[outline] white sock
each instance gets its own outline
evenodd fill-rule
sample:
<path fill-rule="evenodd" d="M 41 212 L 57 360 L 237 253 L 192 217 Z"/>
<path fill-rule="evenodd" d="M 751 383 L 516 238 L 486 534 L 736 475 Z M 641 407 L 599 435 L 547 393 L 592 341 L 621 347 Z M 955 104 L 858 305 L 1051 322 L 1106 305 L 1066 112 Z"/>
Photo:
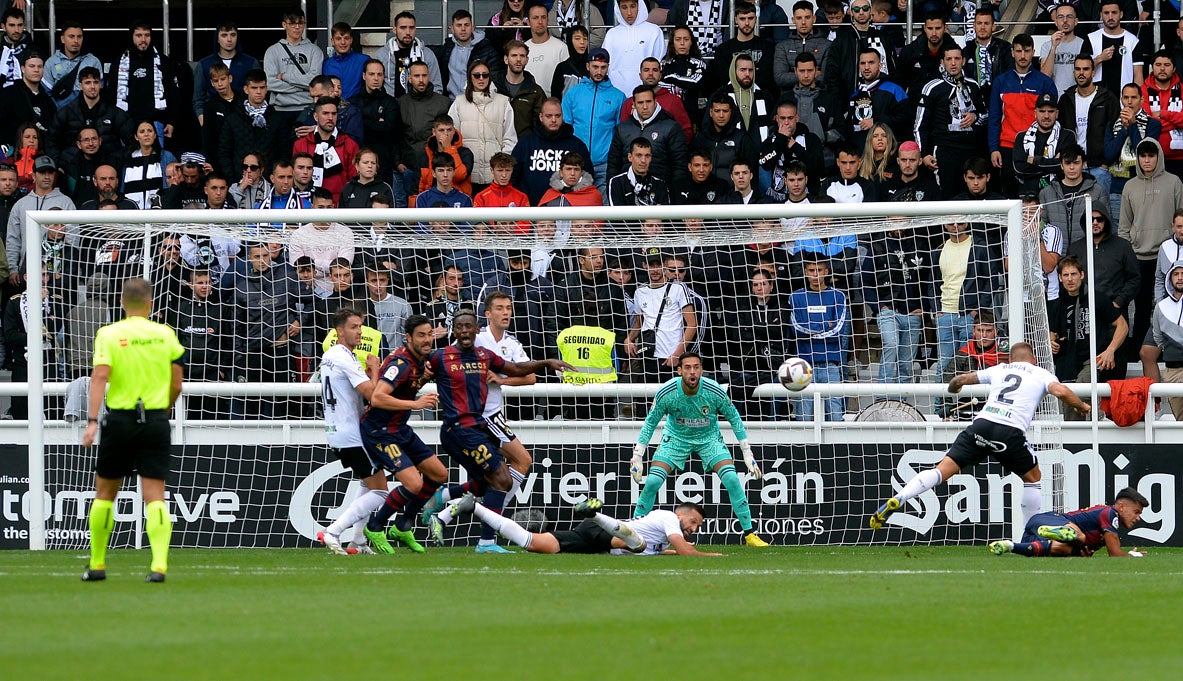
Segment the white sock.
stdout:
<path fill-rule="evenodd" d="M 511 488 L 506 494 L 505 504 L 506 508 L 510 503 L 514 502 L 517 495 L 521 488 L 521 484 L 524 480 L 524 475 L 510 466 L 509 470 L 511 477 Z"/>
<path fill-rule="evenodd" d="M 598 512 L 592 519 L 594 522 L 614 537 L 618 538 L 625 542 L 629 548 L 635 550 L 639 548 L 638 544 L 643 547 L 643 541 L 637 533 L 630 528 L 625 527 L 624 523 L 616 519 Z"/>
<path fill-rule="evenodd" d="M 1042 504 L 1042 497 L 1041 482 L 1024 483 L 1021 500 L 1021 509 L 1023 516 L 1023 527 L 1025 527 L 1028 521 L 1039 512 Z"/>
<path fill-rule="evenodd" d="M 449 487 L 446 485 L 440 488 L 441 498 L 442 503 L 447 504 L 452 500 L 451 493 L 450 495 Z"/>
<path fill-rule="evenodd" d="M 938 469 L 934 468 L 923 471 L 910 480 L 905 486 L 903 490 L 896 496 L 902 502 L 909 500 L 938 485 L 942 482 L 941 472 Z"/>
<path fill-rule="evenodd" d="M 448 525 L 453 519 L 452 510 L 450 505 L 446 505 L 443 509 L 436 514 L 436 516 L 443 525 Z"/>
<path fill-rule="evenodd" d="M 364 536 L 361 530 L 371 513 L 384 503 L 387 493 L 380 490 L 367 490 L 355 499 L 337 519 L 327 528 L 327 532 L 336 536 L 340 536 L 346 528 L 354 527 L 354 539 Z"/>
<path fill-rule="evenodd" d="M 493 511 L 478 503 L 474 509 L 474 514 L 483 522 L 491 527 L 499 534 L 517 546 L 528 549 L 532 539 L 532 534 L 511 519 Z"/>

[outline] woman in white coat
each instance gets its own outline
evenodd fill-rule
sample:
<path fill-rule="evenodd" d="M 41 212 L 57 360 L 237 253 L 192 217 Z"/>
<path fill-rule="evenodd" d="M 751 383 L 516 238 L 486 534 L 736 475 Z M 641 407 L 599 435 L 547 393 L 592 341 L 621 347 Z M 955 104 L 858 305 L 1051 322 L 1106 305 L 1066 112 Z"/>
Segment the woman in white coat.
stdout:
<path fill-rule="evenodd" d="M 513 112 L 509 99 L 492 88 L 490 66 L 481 60 L 475 60 L 468 65 L 465 93 L 453 102 L 449 112 L 467 147 L 473 152 L 474 160 L 472 179 L 474 195 L 493 182 L 489 159 L 498 152 L 511 153 L 518 141 Z"/>

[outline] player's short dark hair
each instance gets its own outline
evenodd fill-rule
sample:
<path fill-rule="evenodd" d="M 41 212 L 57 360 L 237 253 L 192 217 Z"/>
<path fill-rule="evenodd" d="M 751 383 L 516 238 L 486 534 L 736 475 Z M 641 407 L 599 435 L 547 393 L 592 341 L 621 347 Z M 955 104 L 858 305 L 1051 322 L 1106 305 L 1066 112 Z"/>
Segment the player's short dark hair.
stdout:
<path fill-rule="evenodd" d="M 1151 63 L 1153 64 L 1157 59 L 1162 58 L 1166 59 L 1173 64 L 1172 55 L 1171 51 L 1165 48 L 1157 50 L 1153 53 Z"/>
<path fill-rule="evenodd" d="M 316 86 L 328 89 L 332 87 L 333 77 L 327 74 L 323 74 L 312 77 L 308 87 Z"/>
<path fill-rule="evenodd" d="M 498 300 L 506 299 L 512 301 L 512 296 L 505 292 L 498 289 L 499 290 L 494 290 L 487 294 L 483 303 L 486 311 Z"/>
<path fill-rule="evenodd" d="M 791 12 L 794 13 L 800 10 L 804 10 L 813 13 L 814 9 L 813 4 L 807 0 L 799 0 L 792 5 Z"/>
<path fill-rule="evenodd" d="M 836 156 L 845 153 L 848 155 L 861 158 L 863 154 L 861 149 L 852 142 L 847 141 L 840 144 L 836 152 Z"/>
<path fill-rule="evenodd" d="M 79 69 L 78 78 L 79 83 L 86 79 L 95 79 L 101 81 L 102 79 L 101 73 L 97 67 L 89 66 Z"/>
<path fill-rule="evenodd" d="M 681 367 L 683 363 L 686 359 L 698 359 L 701 365 L 702 359 L 700 354 L 694 351 L 685 351 L 678 359 L 678 366 Z"/>
<path fill-rule="evenodd" d="M 711 153 L 710 151 L 700 146 L 696 146 L 690 150 L 688 159 L 692 161 L 695 158 L 701 158 L 713 163 Z"/>
<path fill-rule="evenodd" d="M 455 125 L 454 120 L 449 114 L 440 114 L 431 120 L 431 126 L 432 130 L 439 125 L 446 125 L 453 126 Z"/>
<path fill-rule="evenodd" d="M 381 60 L 370 58 L 363 64 L 363 72 L 371 65 L 376 64 L 380 66 L 385 72 L 385 65 Z"/>
<path fill-rule="evenodd" d="M 988 15 L 993 19 L 994 18 L 995 8 L 992 4 L 984 3 L 977 7 L 974 17 Z"/>
<path fill-rule="evenodd" d="M 966 160 L 963 166 L 963 174 L 972 172 L 976 175 L 987 175 L 991 174 L 992 166 L 988 160 L 982 157 L 974 157 Z"/>
<path fill-rule="evenodd" d="M 25 15 L 24 11 L 14 6 L 9 6 L 0 16 L 0 23 L 5 23 L 8 18 L 18 18 L 25 21 Z"/>
<path fill-rule="evenodd" d="M 860 49 L 858 55 L 858 59 L 861 60 L 861 57 L 865 54 L 872 54 L 878 59 L 882 62 L 882 54 L 876 49 L 872 47 L 865 47 Z"/>
<path fill-rule="evenodd" d="M 698 513 L 705 519 L 707 515 L 704 507 L 697 503 L 687 501 L 679 504 L 674 510 L 679 510 L 686 509 L 695 511 Z"/>
<path fill-rule="evenodd" d="M 314 106 L 314 111 L 318 112 L 325 106 L 332 105 L 338 109 L 340 106 L 340 98 L 329 96 L 323 96 L 317 100 Z"/>
<path fill-rule="evenodd" d="M 471 316 L 474 320 L 478 320 L 477 314 L 475 308 L 468 306 L 464 306 L 457 309 L 452 318 L 454 322 L 463 316 Z"/>
<path fill-rule="evenodd" d="M 734 114 L 734 102 L 731 97 L 727 92 L 720 92 L 715 93 L 711 98 L 709 103 L 712 107 L 716 104 L 726 104 Z"/>
<path fill-rule="evenodd" d="M 955 42 L 949 42 L 942 47 L 940 51 L 942 60 L 949 52 L 956 52 L 963 55 L 963 48 Z"/>
<path fill-rule="evenodd" d="M 431 166 L 432 170 L 443 168 L 455 168 L 456 164 L 454 158 L 449 154 L 441 153 L 433 156 Z"/>
<path fill-rule="evenodd" d="M 1095 65 L 1095 60 L 1091 55 L 1082 52 L 1074 57 L 1074 62 L 1082 60 L 1088 61 L 1090 65 Z"/>
<path fill-rule="evenodd" d="M 398 13 L 394 18 L 392 25 L 396 26 L 401 19 L 410 19 L 413 23 L 417 20 L 412 12 L 404 10 Z"/>
<path fill-rule="evenodd" d="M 489 164 L 491 168 L 502 167 L 506 167 L 513 168 L 516 164 L 516 159 L 510 154 L 503 152 L 498 152 L 489 158 Z"/>
<path fill-rule="evenodd" d="M 753 165 L 751 161 L 742 158 L 738 158 L 732 162 L 729 167 L 729 171 L 733 172 L 737 166 L 742 166 L 747 168 L 749 172 L 753 171 Z"/>
<path fill-rule="evenodd" d="M 740 2 L 736 2 L 734 6 L 735 7 L 734 14 L 736 15 L 756 13 L 756 8 L 755 4 L 747 0 L 741 0 Z"/>
<path fill-rule="evenodd" d="M 944 15 L 938 10 L 930 10 L 924 14 L 923 18 L 923 22 L 926 23 L 930 21 L 938 20 L 942 22 L 943 24 L 946 23 L 946 19 Z"/>
<path fill-rule="evenodd" d="M 204 176 L 203 183 L 203 187 L 209 185 L 210 182 L 214 180 L 220 180 L 229 184 L 229 180 L 227 179 L 225 175 L 215 170 Z"/>
<path fill-rule="evenodd" d="M 283 20 L 287 22 L 294 22 L 306 18 L 305 12 L 300 7 L 294 7 L 285 11 L 282 16 Z"/>
<path fill-rule="evenodd" d="M 1078 144 L 1071 144 L 1064 147 L 1061 151 L 1061 162 L 1073 162 L 1083 160 L 1084 156 L 1084 149 Z"/>
<path fill-rule="evenodd" d="M 315 162 L 315 158 L 311 153 L 307 152 L 296 152 L 291 158 L 293 165 L 296 160 L 306 159 Z"/>
<path fill-rule="evenodd" d="M 803 52 L 798 54 L 794 62 L 794 67 L 810 63 L 817 65 L 817 58 L 810 52 Z"/>
<path fill-rule="evenodd" d="M 989 310 L 980 310 L 974 322 L 975 325 L 985 325 L 992 326 L 996 325 L 996 319 L 994 313 Z"/>
<path fill-rule="evenodd" d="M 790 174 L 805 174 L 808 178 L 808 170 L 803 161 L 798 160 L 794 160 L 785 165 L 784 173 L 786 176 Z"/>
<path fill-rule="evenodd" d="M 582 168 L 584 164 L 584 160 L 581 154 L 577 152 L 567 152 L 560 158 L 560 168 L 566 166 L 577 166 Z"/>
<path fill-rule="evenodd" d="M 405 321 L 403 327 L 404 333 L 409 336 L 413 334 L 414 330 L 425 324 L 429 325 L 433 324 L 430 318 L 422 314 L 411 314 Z"/>
<path fill-rule="evenodd" d="M 641 93 L 648 92 L 653 93 L 656 98 L 656 94 L 653 88 L 644 84 L 636 86 L 633 90 L 632 95 L 635 101 L 636 96 Z"/>
<path fill-rule="evenodd" d="M 338 34 L 348 35 L 352 35 L 352 28 L 350 24 L 346 22 L 335 22 L 330 29 L 330 35 L 334 36 Z"/>
<path fill-rule="evenodd" d="M 1149 507 L 1150 504 L 1147 498 L 1132 487 L 1127 487 L 1116 493 L 1115 502 L 1124 499 L 1140 505 L 1144 508 Z"/>
<path fill-rule="evenodd" d="M 258 68 L 253 68 L 247 71 L 244 78 L 245 83 L 249 84 L 252 83 L 267 83 L 267 75 L 264 69 L 256 67 Z"/>
<path fill-rule="evenodd" d="M 388 193 L 383 192 L 370 197 L 369 203 L 369 207 L 373 207 L 377 202 L 389 207 L 394 205 L 394 201 L 391 195 Z"/>
<path fill-rule="evenodd" d="M 1032 36 L 1027 33 L 1019 33 L 1012 40 L 1012 47 L 1034 48 L 1034 42 Z"/>
<path fill-rule="evenodd" d="M 332 325 L 334 329 L 341 329 L 346 325 L 351 317 L 358 317 L 364 320 L 364 316 L 354 308 L 346 306 L 340 308 L 335 311 L 332 317 Z"/>
<path fill-rule="evenodd" d="M 1057 274 L 1062 273 L 1063 270 L 1068 267 L 1073 267 L 1083 274 L 1086 272 L 1085 266 L 1079 257 L 1072 255 L 1066 255 L 1058 261 L 1056 268 Z"/>
<path fill-rule="evenodd" d="M 630 142 L 629 151 L 630 155 L 635 149 L 652 149 L 652 143 L 646 137 L 636 137 Z"/>
<path fill-rule="evenodd" d="M 222 19 L 216 26 L 216 33 L 232 31 L 236 33 L 239 31 L 237 25 L 234 21 L 227 19 Z"/>
<path fill-rule="evenodd" d="M 333 201 L 333 196 L 331 191 L 323 187 L 315 187 L 310 193 L 310 202 L 319 199 Z"/>

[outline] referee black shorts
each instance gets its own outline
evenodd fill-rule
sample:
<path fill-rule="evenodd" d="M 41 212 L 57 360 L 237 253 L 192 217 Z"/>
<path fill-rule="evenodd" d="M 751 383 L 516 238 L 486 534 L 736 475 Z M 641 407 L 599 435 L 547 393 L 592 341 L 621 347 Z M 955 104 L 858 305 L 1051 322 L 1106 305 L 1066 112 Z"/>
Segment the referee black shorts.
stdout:
<path fill-rule="evenodd" d="M 1022 431 L 1013 427 L 978 418 L 958 435 L 947 454 L 962 470 L 987 459 L 992 459 L 1000 463 L 1006 471 L 1022 476 L 1038 466 L 1037 461 Z"/>
<path fill-rule="evenodd" d="M 561 553 L 595 554 L 609 552 L 612 548 L 612 535 L 590 519 L 582 521 L 571 530 L 563 531 L 557 531 L 552 533 L 558 542 Z"/>
<path fill-rule="evenodd" d="M 371 476 L 379 472 L 381 468 L 375 465 L 366 452 L 363 446 L 331 449 L 334 455 L 347 468 L 353 471 L 355 478 L 360 480 Z"/>
<path fill-rule="evenodd" d="M 169 414 L 168 410 L 145 410 L 143 421 L 138 410 L 107 411 L 101 426 L 101 437 L 95 471 L 101 477 L 111 479 L 121 479 L 135 473 L 144 478 L 166 480 L 171 466 L 171 452 Z"/>

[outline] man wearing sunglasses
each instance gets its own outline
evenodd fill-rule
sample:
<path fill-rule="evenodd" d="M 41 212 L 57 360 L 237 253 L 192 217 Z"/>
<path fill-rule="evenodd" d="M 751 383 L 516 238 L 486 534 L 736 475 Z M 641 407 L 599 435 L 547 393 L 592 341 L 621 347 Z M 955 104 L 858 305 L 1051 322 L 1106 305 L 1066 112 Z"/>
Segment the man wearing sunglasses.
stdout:
<path fill-rule="evenodd" d="M 853 0 L 850 5 L 850 23 L 838 30 L 829 51 L 823 76 L 825 87 L 831 92 L 845 97 L 854 92 L 858 81 L 858 56 L 864 49 L 873 49 L 879 52 L 882 60 L 881 73 L 886 77 L 894 76 L 896 72 L 894 52 L 886 48 L 886 44 L 881 29 L 873 25 L 871 19 L 871 0 Z"/>

